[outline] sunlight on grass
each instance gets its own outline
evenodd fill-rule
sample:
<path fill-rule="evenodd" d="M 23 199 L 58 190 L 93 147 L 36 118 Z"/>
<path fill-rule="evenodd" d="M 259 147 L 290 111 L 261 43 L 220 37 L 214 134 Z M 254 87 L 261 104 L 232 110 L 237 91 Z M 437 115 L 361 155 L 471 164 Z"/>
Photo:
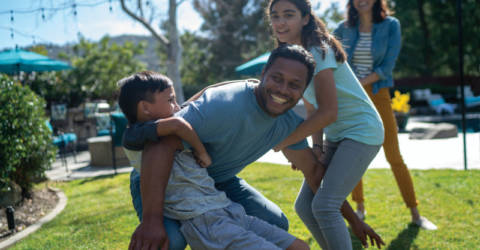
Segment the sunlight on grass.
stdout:
<path fill-rule="evenodd" d="M 373 226 L 382 236 L 387 244 L 387 249 L 476 249 L 480 243 L 480 212 L 478 214 L 480 197 L 480 171 L 429 170 L 425 171 L 411 171 L 417 193 L 417 198 L 420 202 L 419 209 L 422 214 L 438 225 L 439 231 L 425 231 L 409 225 L 410 215 L 402 200 L 391 170 L 368 170 L 364 178 L 364 185 L 367 214 L 366 222 Z M 130 201 L 128 173 L 121 175 L 81 180 L 64 183 L 50 183 L 49 185 L 62 189 L 68 197 L 68 204 L 64 211 L 51 222 L 45 225 L 38 231 L 17 244 L 11 249 L 126 249 L 131 235 L 138 222 Z M 293 204 L 303 179 L 300 172 L 291 170 L 289 166 L 255 163 L 245 169 L 240 176 L 280 206 L 290 219 L 290 233 L 308 242 L 313 249 L 320 249 L 293 210 Z M 359 242 L 354 239 L 354 249 L 361 249 Z"/>

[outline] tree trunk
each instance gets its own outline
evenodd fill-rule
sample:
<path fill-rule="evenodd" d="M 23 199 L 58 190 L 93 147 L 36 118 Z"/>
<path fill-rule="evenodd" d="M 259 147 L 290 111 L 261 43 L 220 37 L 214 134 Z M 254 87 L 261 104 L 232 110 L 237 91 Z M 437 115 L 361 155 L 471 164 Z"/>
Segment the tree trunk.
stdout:
<path fill-rule="evenodd" d="M 430 34 L 427 23 L 425 17 L 425 13 L 423 8 L 424 4 L 424 0 L 417 0 L 417 5 L 420 23 L 421 28 L 424 38 L 424 46 L 423 53 L 425 66 L 424 73 L 425 76 L 431 76 L 432 74 L 432 62 L 431 58 L 432 54 L 432 48 L 430 42 Z"/>
<path fill-rule="evenodd" d="M 169 4 L 168 35 L 170 41 L 168 45 L 167 54 L 168 54 L 167 65 L 167 74 L 173 82 L 176 93 L 177 102 L 181 104 L 185 101 L 182 86 L 180 72 L 182 49 L 181 44 L 178 33 L 176 19 L 177 21 L 177 5 L 176 0 L 169 0 Z"/>
<path fill-rule="evenodd" d="M 184 97 L 181 80 L 180 73 L 180 69 L 182 50 L 177 28 L 176 17 L 176 11 L 179 4 L 174 0 L 169 0 L 169 9 L 168 32 L 169 40 L 162 35 L 156 32 L 153 28 L 149 22 L 147 22 L 143 16 L 143 12 L 141 8 L 142 4 L 138 0 L 138 8 L 140 12 L 140 16 L 137 15 L 132 11 L 127 8 L 125 4 L 125 0 L 120 0 L 121 6 L 124 12 L 132 18 L 140 23 L 149 30 L 153 37 L 163 45 L 167 47 L 167 76 L 173 81 L 176 94 L 177 102 L 181 104 L 184 102 Z"/>

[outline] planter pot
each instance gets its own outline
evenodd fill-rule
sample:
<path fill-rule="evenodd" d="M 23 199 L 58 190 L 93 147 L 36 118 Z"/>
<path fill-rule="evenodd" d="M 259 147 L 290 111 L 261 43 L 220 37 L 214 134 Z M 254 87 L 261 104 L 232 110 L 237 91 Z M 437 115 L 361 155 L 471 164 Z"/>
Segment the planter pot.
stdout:
<path fill-rule="evenodd" d="M 395 118 L 397 123 L 398 131 L 402 132 L 405 131 L 406 126 L 408 122 L 409 116 L 409 114 L 407 113 L 394 112 Z"/>

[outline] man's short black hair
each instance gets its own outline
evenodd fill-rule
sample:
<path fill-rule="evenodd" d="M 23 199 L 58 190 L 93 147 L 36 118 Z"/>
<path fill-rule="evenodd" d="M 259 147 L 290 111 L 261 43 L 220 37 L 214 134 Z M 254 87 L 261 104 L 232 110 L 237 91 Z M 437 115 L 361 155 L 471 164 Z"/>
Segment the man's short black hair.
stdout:
<path fill-rule="evenodd" d="M 166 76 L 157 72 L 147 71 L 143 71 L 124 78 L 118 81 L 116 85 L 120 87 L 120 94 L 118 100 L 120 108 L 131 125 L 137 121 L 137 107 L 139 102 L 143 100 L 150 102 L 154 102 L 153 95 L 157 91 L 161 92 L 166 89 L 173 86 L 171 80 Z"/>
<path fill-rule="evenodd" d="M 264 68 L 264 72 L 267 72 L 268 70 L 274 62 L 279 57 L 297 61 L 305 65 L 308 71 L 307 78 L 306 87 L 309 84 L 313 76 L 314 71 L 315 67 L 315 60 L 311 54 L 305 49 L 301 46 L 297 45 L 283 44 L 278 47 L 272 51 L 266 64 Z"/>

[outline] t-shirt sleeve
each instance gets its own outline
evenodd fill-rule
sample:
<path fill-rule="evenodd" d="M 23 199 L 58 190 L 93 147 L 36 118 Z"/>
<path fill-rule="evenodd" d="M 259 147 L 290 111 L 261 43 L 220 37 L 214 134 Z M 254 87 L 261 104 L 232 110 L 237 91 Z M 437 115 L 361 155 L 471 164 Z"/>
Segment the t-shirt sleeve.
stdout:
<path fill-rule="evenodd" d="M 317 47 L 313 47 L 310 51 L 314 58 L 316 63 L 314 74 L 316 74 L 321 71 L 328 68 L 333 68 L 333 69 L 337 68 L 337 63 L 335 57 L 334 51 L 330 48 L 326 51 L 325 56 L 323 56 L 323 53 L 321 48 Z"/>
<path fill-rule="evenodd" d="M 143 150 L 145 143 L 149 141 L 153 142 L 158 141 L 158 136 L 156 130 L 157 125 L 156 121 L 147 121 L 149 122 L 136 123 L 127 127 L 124 133 L 122 141 L 122 145 L 126 148 L 130 150 Z"/>

